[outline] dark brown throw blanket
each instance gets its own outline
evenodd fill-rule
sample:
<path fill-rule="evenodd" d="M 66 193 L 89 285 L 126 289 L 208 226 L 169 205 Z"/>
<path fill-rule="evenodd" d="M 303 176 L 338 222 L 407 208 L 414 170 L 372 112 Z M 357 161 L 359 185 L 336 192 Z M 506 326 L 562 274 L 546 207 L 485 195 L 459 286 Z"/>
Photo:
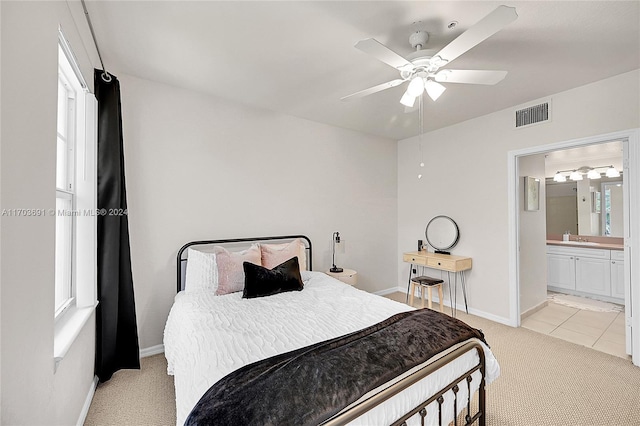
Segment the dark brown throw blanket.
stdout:
<path fill-rule="evenodd" d="M 482 332 L 471 327 L 459 320 L 428 309 L 399 313 L 366 329 L 250 364 L 231 373 L 216 383 L 207 391 L 196 405 L 185 422 L 186 426 L 223 425 L 316 425 L 330 418 L 366 393 L 429 359 L 438 353 L 458 343 L 474 337 L 484 340 Z"/>

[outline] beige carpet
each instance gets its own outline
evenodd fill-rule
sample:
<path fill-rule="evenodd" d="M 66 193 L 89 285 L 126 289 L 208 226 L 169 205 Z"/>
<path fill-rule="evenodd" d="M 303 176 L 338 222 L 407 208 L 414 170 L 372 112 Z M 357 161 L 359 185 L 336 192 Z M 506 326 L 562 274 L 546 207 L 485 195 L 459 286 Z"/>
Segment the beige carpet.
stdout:
<path fill-rule="evenodd" d="M 495 382 L 487 387 L 487 424 L 491 426 L 528 425 L 563 425 L 598 426 L 640 425 L 640 368 L 634 367 L 630 361 L 522 328 L 516 329 L 479 318 L 460 314 L 459 317 L 472 325 L 483 330 L 501 366 L 502 374 Z M 166 375 L 166 362 L 162 354 L 142 359 L 142 371 L 120 371 L 108 382 L 98 386 L 85 425 L 175 425 L 174 391 L 172 378 Z"/>

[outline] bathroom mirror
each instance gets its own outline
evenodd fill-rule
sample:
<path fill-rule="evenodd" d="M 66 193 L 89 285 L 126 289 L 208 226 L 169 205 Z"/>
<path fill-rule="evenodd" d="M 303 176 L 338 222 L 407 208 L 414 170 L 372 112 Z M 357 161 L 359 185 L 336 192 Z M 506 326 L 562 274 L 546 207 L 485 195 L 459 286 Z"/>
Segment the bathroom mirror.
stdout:
<path fill-rule="evenodd" d="M 624 237 L 623 198 L 624 183 L 622 175 L 613 179 L 604 177 L 598 180 L 583 179 L 577 182 L 571 181 L 559 183 L 555 182 L 550 178 L 546 178 L 546 225 L 547 235 L 558 235 L 567 232 L 574 235 Z"/>
<path fill-rule="evenodd" d="M 429 245 L 434 248 L 436 253 L 449 254 L 448 250 L 454 247 L 457 243 L 459 239 L 459 228 L 454 220 L 447 216 L 439 215 L 430 220 L 426 227 L 425 234 L 426 239 Z"/>

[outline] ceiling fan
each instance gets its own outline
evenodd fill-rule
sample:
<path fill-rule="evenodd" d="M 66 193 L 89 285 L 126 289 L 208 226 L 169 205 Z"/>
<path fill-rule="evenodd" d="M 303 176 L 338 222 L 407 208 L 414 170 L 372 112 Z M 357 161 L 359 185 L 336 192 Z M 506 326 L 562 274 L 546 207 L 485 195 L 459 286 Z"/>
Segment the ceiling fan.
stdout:
<path fill-rule="evenodd" d="M 416 50 L 405 58 L 390 49 L 373 38 L 362 40 L 355 44 L 356 48 L 397 69 L 400 73 L 400 78 L 345 96 L 341 100 L 350 100 L 363 97 L 390 88 L 409 82 L 408 86 L 400 102 L 407 107 L 413 107 L 417 97 L 421 96 L 424 91 L 435 101 L 447 88 L 440 82 L 493 85 L 503 80 L 507 73 L 506 71 L 487 70 L 471 70 L 439 69 L 451 63 L 455 59 L 502 29 L 518 17 L 515 8 L 502 5 L 478 22 L 439 51 L 422 48 L 428 40 L 428 33 L 424 31 L 414 32 L 410 37 L 409 41 Z"/>

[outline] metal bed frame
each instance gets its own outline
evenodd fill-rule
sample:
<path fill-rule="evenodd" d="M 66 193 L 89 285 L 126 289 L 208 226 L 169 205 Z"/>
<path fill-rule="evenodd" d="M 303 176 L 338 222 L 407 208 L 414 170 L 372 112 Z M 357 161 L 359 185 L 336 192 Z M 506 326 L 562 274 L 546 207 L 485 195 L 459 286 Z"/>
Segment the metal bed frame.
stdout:
<path fill-rule="evenodd" d="M 443 419 L 442 406 L 444 402 L 444 395 L 449 392 L 453 392 L 453 421 L 448 424 L 470 426 L 477 422 L 478 426 L 486 426 L 486 409 L 485 376 L 486 370 L 484 349 L 478 340 L 470 340 L 462 345 L 400 380 L 363 400 L 357 402 L 321 424 L 323 426 L 335 426 L 344 425 L 399 393 L 470 351 L 477 350 L 479 360 L 477 364 L 465 372 L 439 391 L 429 397 L 420 404 L 394 422 L 391 426 L 407 426 L 406 421 L 416 415 L 420 415 L 420 425 L 424 426 L 427 413 L 427 406 L 437 401 L 438 419 L 438 425 L 443 426 Z M 184 252 L 188 247 L 207 245 L 234 244 L 274 241 L 292 240 L 298 238 L 303 239 L 306 243 L 308 270 L 312 270 L 312 245 L 310 239 L 303 235 L 291 235 L 287 236 L 260 237 L 194 241 L 186 244 L 179 249 L 177 256 L 177 292 L 184 290 L 184 276 L 187 260 L 184 256 Z M 478 391 L 478 407 L 472 414 L 472 401 L 474 397 L 471 391 L 472 373 L 479 371 L 481 376 Z M 460 383 L 466 383 L 467 389 L 467 399 L 461 402 L 466 406 L 466 413 L 462 418 L 457 414 L 458 408 L 458 395 Z"/>
<path fill-rule="evenodd" d="M 311 241 L 307 236 L 301 235 L 290 235 L 286 236 L 255 237 L 247 238 L 224 239 L 212 240 L 205 240 L 189 242 L 180 248 L 177 254 L 177 293 L 184 289 L 184 273 L 188 259 L 184 257 L 184 252 L 190 247 L 195 246 L 221 244 L 238 244 L 243 243 L 247 244 L 256 242 L 271 241 L 280 241 L 293 240 L 299 238 L 304 240 L 306 244 L 307 256 L 307 270 L 312 270 L 312 245 Z"/>

